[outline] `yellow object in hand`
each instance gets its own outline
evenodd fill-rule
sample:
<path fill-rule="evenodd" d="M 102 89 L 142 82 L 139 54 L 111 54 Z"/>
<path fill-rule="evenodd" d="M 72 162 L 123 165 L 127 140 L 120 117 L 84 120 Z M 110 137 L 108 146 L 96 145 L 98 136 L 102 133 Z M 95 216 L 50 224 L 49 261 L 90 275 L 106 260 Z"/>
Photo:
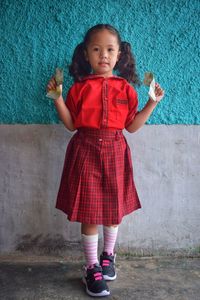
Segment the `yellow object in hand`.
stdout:
<path fill-rule="evenodd" d="M 143 81 L 144 85 L 149 86 L 150 86 L 151 83 L 154 77 L 153 73 L 151 72 L 146 72 L 144 76 L 144 80 Z"/>
<path fill-rule="evenodd" d="M 63 82 L 63 70 L 58 68 L 56 68 L 55 77 L 56 85 L 56 89 L 51 90 L 50 89 L 46 95 L 49 98 L 55 100 L 59 98 L 62 94 L 62 91 L 60 86 Z"/>
<path fill-rule="evenodd" d="M 155 81 L 154 74 L 151 72 L 146 72 L 144 78 L 143 83 L 145 84 L 143 85 L 149 86 L 149 90 L 148 94 L 151 99 L 156 102 L 157 102 L 157 99 L 155 93 Z"/>
<path fill-rule="evenodd" d="M 63 74 L 63 70 L 59 68 L 56 68 L 55 77 L 56 83 L 58 87 L 60 84 L 63 84 L 63 80 L 64 76 Z"/>

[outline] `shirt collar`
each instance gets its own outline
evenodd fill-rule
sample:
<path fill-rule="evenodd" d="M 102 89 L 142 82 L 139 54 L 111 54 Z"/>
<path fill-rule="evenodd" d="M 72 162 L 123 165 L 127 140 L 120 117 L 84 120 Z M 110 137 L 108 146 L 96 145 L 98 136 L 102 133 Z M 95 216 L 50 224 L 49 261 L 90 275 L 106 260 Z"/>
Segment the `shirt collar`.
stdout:
<path fill-rule="evenodd" d="M 112 79 L 110 80 L 115 79 L 120 80 L 124 80 L 126 79 L 115 75 L 108 77 L 103 77 L 105 76 L 91 74 L 91 75 L 86 76 L 81 79 L 81 81 L 84 81 L 90 79 L 96 79 L 103 78 Z"/>

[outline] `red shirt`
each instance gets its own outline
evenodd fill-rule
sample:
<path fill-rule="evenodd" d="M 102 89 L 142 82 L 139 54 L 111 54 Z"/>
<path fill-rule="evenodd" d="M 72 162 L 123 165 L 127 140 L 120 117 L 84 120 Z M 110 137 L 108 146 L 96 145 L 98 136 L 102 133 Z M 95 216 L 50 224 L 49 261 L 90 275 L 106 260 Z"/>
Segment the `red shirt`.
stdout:
<path fill-rule="evenodd" d="M 86 77 L 80 82 L 74 83 L 67 93 L 66 104 L 71 114 L 75 128 L 83 127 L 98 128 L 108 128 L 123 129 L 127 127 L 134 118 L 137 111 L 138 103 L 137 93 L 133 87 L 124 79 L 120 77 L 114 76 L 106 78 L 96 75 L 91 75 Z"/>

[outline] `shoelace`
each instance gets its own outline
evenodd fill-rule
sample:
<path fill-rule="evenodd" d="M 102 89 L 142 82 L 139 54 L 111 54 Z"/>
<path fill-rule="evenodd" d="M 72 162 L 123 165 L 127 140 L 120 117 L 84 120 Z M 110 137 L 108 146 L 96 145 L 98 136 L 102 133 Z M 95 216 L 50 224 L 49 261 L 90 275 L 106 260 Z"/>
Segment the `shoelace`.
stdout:
<path fill-rule="evenodd" d="M 95 280 L 102 280 L 103 279 L 102 274 L 103 273 L 98 272 L 93 274 L 95 275 L 94 276 Z"/>
<path fill-rule="evenodd" d="M 102 266 L 109 266 L 110 265 L 110 261 L 105 259 L 102 261 Z"/>

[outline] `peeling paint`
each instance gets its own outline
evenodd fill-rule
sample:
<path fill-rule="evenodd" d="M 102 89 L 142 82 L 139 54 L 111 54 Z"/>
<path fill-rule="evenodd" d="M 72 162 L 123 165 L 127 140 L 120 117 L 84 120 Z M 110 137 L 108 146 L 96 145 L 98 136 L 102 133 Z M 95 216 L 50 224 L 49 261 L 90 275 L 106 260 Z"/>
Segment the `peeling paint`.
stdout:
<path fill-rule="evenodd" d="M 36 252 L 48 254 L 49 253 L 56 253 L 63 252 L 69 249 L 73 249 L 75 250 L 80 249 L 80 242 L 76 242 L 66 241 L 66 240 L 61 234 L 57 234 L 53 235 L 49 234 L 45 235 L 41 233 L 41 234 L 37 235 L 27 234 L 20 236 L 17 237 L 16 246 L 16 251 L 27 252 L 36 253 Z"/>

